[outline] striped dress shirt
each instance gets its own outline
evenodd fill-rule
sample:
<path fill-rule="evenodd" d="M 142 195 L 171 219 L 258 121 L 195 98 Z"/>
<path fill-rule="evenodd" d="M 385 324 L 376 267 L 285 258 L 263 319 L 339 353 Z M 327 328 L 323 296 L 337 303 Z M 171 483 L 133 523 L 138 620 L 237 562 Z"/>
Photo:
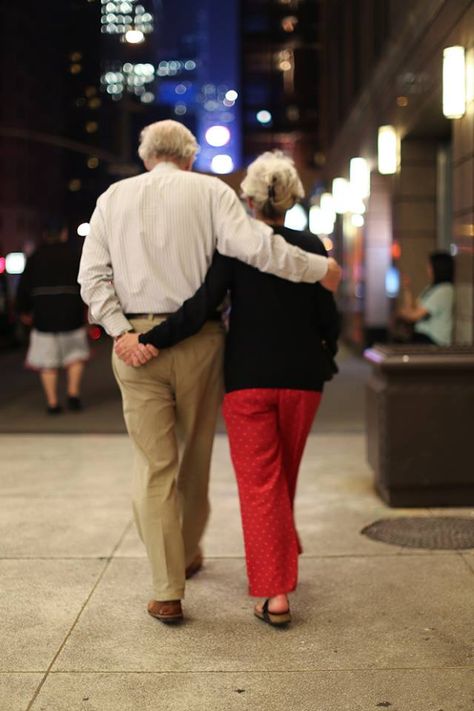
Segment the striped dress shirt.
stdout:
<path fill-rule="evenodd" d="M 303 281 L 311 283 L 321 280 L 327 272 L 327 259 L 292 246 L 263 223 L 249 218 L 234 191 L 219 179 L 182 170 L 172 163 L 162 161 L 151 171 L 116 183 L 100 196 L 90 222 L 90 231 L 84 243 L 78 279 L 82 297 L 89 307 L 91 321 L 101 324 L 112 337 L 131 328 L 126 313 L 172 313 L 202 285 L 216 247 L 222 255 L 237 258 L 258 269 L 296 282 Z"/>

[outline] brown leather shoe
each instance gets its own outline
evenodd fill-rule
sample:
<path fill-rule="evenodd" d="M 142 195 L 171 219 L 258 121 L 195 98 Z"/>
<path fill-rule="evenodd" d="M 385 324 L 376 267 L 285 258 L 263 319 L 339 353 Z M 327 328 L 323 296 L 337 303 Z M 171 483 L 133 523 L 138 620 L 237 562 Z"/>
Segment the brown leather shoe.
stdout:
<path fill-rule="evenodd" d="M 189 579 L 198 573 L 202 569 L 203 565 L 203 557 L 201 552 L 198 552 L 193 561 L 186 567 L 185 574 L 185 579 Z"/>
<path fill-rule="evenodd" d="M 180 600 L 162 601 L 150 600 L 147 607 L 148 613 L 155 618 L 167 624 L 178 623 L 183 620 L 183 614 Z"/>

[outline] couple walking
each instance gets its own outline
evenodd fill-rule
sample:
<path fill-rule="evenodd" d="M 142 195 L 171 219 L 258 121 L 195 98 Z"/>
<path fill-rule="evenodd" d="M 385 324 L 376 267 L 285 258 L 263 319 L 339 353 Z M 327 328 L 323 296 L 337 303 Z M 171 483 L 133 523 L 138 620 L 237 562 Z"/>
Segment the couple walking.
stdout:
<path fill-rule="evenodd" d="M 219 179 L 190 172 L 198 147 L 193 134 L 175 121 L 159 121 L 141 132 L 139 153 L 148 172 L 113 184 L 98 200 L 84 247 L 78 281 L 92 317 L 114 338 L 113 369 L 122 394 L 125 422 L 135 450 L 133 507 L 136 523 L 151 565 L 154 594 L 147 611 L 162 622 L 180 622 L 186 579 L 202 567 L 200 543 L 209 515 L 208 486 L 211 455 L 218 409 L 221 401 L 223 366 L 225 379 L 224 412 L 240 498 L 250 595 L 267 599 L 255 607 L 255 614 L 269 624 L 287 624 L 290 620 L 288 594 L 296 588 L 298 554 L 302 551 L 292 516 L 299 463 L 330 365 L 330 354 L 335 352 L 338 324 L 333 295 L 340 279 L 340 269 L 316 237 L 283 228 L 284 214 L 304 193 L 293 163 L 281 153 L 265 153 L 250 165 L 241 188 L 257 220 L 248 217 L 235 193 Z M 219 310 L 228 292 L 232 302 L 227 339 Z"/>

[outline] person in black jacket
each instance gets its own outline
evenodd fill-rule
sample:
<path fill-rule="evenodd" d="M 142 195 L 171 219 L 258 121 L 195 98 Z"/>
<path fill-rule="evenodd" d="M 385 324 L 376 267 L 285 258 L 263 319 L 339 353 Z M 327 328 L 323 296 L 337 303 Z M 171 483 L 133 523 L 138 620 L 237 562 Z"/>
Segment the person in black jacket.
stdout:
<path fill-rule="evenodd" d="M 319 284 L 296 284 L 261 272 L 234 259 L 224 257 L 216 252 L 204 284 L 176 313 L 147 332 L 140 334 L 126 334 L 116 345 L 116 353 L 130 365 L 141 365 L 136 348 L 165 349 L 196 333 L 208 319 L 216 317 L 216 310 L 229 291 L 231 299 L 229 330 L 226 341 L 224 373 L 226 394 L 223 408 L 240 497 L 250 595 L 268 598 L 253 609 L 257 617 L 272 625 L 288 624 L 290 617 L 288 595 L 297 585 L 298 554 L 302 551 L 294 521 L 293 508 L 298 472 L 307 437 L 320 402 L 324 381 L 332 377 L 339 329 L 339 320 L 333 295 Z M 314 253 L 327 254 L 321 242 L 314 234 L 293 231 L 284 227 L 285 214 L 304 193 L 302 185 L 292 161 L 280 152 L 265 153 L 250 165 L 242 189 L 255 216 L 269 224 L 290 243 Z"/>
<path fill-rule="evenodd" d="M 67 242 L 68 232 L 61 221 L 50 222 L 43 234 L 43 242 L 27 261 L 24 271 L 20 279 L 16 298 L 21 320 L 25 325 L 32 326 L 26 366 L 39 372 L 47 403 L 47 414 L 56 415 L 63 412 L 58 400 L 58 377 L 60 368 L 65 368 L 67 373 L 68 409 L 75 411 L 81 410 L 80 389 L 84 366 L 89 357 L 89 349 L 85 324 L 85 307 L 81 298 L 77 278 L 79 267 L 80 253 Z"/>

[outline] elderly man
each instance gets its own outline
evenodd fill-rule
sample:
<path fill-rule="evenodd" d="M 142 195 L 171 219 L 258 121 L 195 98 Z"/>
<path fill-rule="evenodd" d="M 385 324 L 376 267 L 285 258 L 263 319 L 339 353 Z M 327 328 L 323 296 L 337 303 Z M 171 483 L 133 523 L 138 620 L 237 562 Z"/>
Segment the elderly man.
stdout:
<path fill-rule="evenodd" d="M 114 183 L 98 200 L 84 247 L 79 276 L 82 297 L 89 306 L 91 315 L 115 339 L 126 338 L 127 332 L 144 332 L 179 308 L 202 284 L 216 247 L 224 255 L 235 257 L 259 269 L 295 281 L 318 282 L 334 290 L 340 280 L 340 270 L 334 260 L 305 252 L 288 244 L 261 222 L 253 227 L 235 193 L 219 179 L 190 172 L 198 146 L 195 137 L 182 125 L 173 121 L 159 121 L 142 130 L 139 151 L 148 173 Z M 185 579 L 199 570 L 203 561 L 199 545 L 209 515 L 208 486 L 211 453 L 222 384 L 223 330 L 218 316 L 195 335 L 156 358 L 152 346 L 137 346 L 137 358 L 146 367 L 132 368 L 113 354 L 113 369 L 122 394 L 125 422 L 135 450 L 133 508 L 138 531 L 145 545 L 152 570 L 154 597 L 148 604 L 148 613 L 165 623 L 182 620 L 181 600 L 184 596 Z M 177 428 L 184 442 L 180 452 L 177 440 Z"/>

